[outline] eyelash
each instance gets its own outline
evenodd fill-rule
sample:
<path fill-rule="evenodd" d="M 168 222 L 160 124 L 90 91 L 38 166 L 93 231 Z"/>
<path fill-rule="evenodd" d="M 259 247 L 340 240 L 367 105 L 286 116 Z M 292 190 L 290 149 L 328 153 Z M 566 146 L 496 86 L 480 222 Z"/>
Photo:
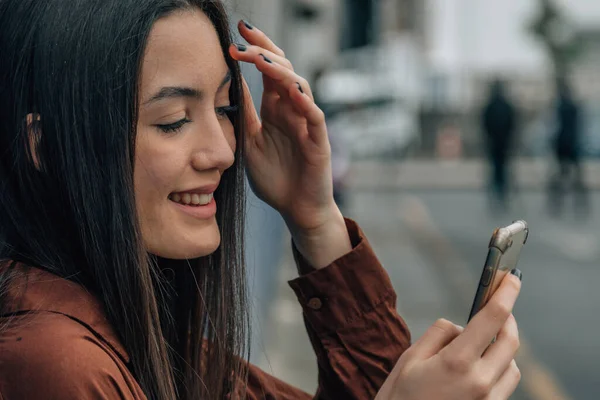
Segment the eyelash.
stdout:
<path fill-rule="evenodd" d="M 166 133 L 172 133 L 177 132 L 186 124 L 193 121 L 186 118 L 184 118 L 172 124 L 156 125 L 157 128 Z M 226 117 L 232 120 L 232 119 L 239 108 L 238 106 L 224 106 L 216 108 L 216 112 L 219 119 L 225 118 Z"/>
<path fill-rule="evenodd" d="M 184 125 L 192 121 L 190 119 L 185 118 L 171 124 L 160 125 L 156 125 L 157 128 L 166 133 L 171 133 L 179 131 Z"/>
<path fill-rule="evenodd" d="M 217 114 L 220 118 L 226 117 L 232 120 L 239 108 L 238 106 L 222 106 L 224 107 L 220 107 L 216 108 Z"/>

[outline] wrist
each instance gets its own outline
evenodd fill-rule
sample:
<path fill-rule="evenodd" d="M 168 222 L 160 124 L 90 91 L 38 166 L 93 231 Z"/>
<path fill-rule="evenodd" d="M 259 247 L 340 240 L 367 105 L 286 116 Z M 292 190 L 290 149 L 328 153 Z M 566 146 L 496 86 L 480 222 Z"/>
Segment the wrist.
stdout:
<path fill-rule="evenodd" d="M 323 268 L 330 264 L 339 258 L 352 251 L 352 246 L 344 218 L 341 212 L 336 206 L 325 220 L 325 222 L 314 228 L 299 228 L 292 223 L 288 223 L 288 227 L 292 235 L 293 242 L 298 251 L 311 266 L 317 269 Z"/>

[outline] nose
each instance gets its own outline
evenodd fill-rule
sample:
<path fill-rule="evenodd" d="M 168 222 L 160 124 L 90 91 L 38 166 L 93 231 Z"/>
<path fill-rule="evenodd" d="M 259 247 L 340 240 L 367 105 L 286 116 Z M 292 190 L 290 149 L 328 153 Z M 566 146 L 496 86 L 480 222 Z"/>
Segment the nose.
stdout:
<path fill-rule="evenodd" d="M 231 167 L 235 160 L 234 156 L 236 143 L 233 127 L 229 124 L 222 123 L 215 117 L 206 123 L 201 125 L 195 141 L 196 150 L 194 152 L 192 159 L 192 167 L 198 171 L 203 170 L 216 169 L 223 171 Z"/>

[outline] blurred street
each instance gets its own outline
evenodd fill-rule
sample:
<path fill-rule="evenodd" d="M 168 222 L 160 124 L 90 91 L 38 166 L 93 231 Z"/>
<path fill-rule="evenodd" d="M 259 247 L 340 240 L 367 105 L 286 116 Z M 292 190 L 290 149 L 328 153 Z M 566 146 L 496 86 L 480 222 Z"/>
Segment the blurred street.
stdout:
<path fill-rule="evenodd" d="M 407 161 L 405 167 L 374 162 L 368 165 L 355 164 L 348 190 L 345 215 L 358 221 L 390 275 L 398 296 L 398 309 L 411 329 L 414 341 L 438 318 L 443 317 L 461 325 L 465 324 L 493 228 L 521 218 L 528 221 L 531 231 L 530 238 L 522 254 L 519 266 L 523 273 L 523 288 L 515 313 L 521 331 L 522 345 L 518 360 L 523 376 L 520 386 L 513 399 L 526 400 L 599 399 L 600 391 L 596 369 L 600 355 L 597 334 L 600 330 L 600 319 L 597 314 L 600 294 L 596 287 L 600 279 L 600 191 L 590 191 L 592 214 L 584 220 L 575 220 L 567 206 L 563 218 L 552 218 L 546 213 L 543 166 L 522 168 L 539 173 L 537 178 L 522 176 L 510 211 L 505 215 L 490 215 L 486 192 L 481 189 L 483 180 L 482 169 L 465 162 L 444 165 L 454 173 L 432 161 L 413 164 Z M 279 270 L 277 295 L 271 302 L 270 319 L 261 325 L 263 345 L 251 350 L 260 354 L 259 366 L 275 375 L 310 392 L 314 392 L 317 380 L 315 359 L 303 326 L 300 307 L 286 281 L 296 276 L 289 246 L 289 237 L 285 237 L 283 264 Z M 591 187 L 597 187 L 599 174 L 589 175 Z M 407 168 L 413 181 L 403 180 L 400 171 Z M 597 165 L 587 164 L 588 171 L 596 171 Z"/>

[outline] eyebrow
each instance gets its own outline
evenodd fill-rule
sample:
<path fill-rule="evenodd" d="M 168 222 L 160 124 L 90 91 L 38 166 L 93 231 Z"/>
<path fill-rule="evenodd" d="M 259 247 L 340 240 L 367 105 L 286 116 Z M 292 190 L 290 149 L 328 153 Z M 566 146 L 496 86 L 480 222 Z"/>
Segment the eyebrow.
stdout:
<path fill-rule="evenodd" d="M 203 97 L 204 93 L 200 90 L 194 88 L 174 86 L 175 87 L 164 87 L 157 93 L 143 104 L 146 105 L 162 100 L 170 98 L 186 97 L 187 98 L 200 99 Z M 230 82 L 232 78 L 231 72 L 232 71 L 228 70 L 225 75 L 225 76 L 219 85 L 217 91 L 219 91 Z"/>

